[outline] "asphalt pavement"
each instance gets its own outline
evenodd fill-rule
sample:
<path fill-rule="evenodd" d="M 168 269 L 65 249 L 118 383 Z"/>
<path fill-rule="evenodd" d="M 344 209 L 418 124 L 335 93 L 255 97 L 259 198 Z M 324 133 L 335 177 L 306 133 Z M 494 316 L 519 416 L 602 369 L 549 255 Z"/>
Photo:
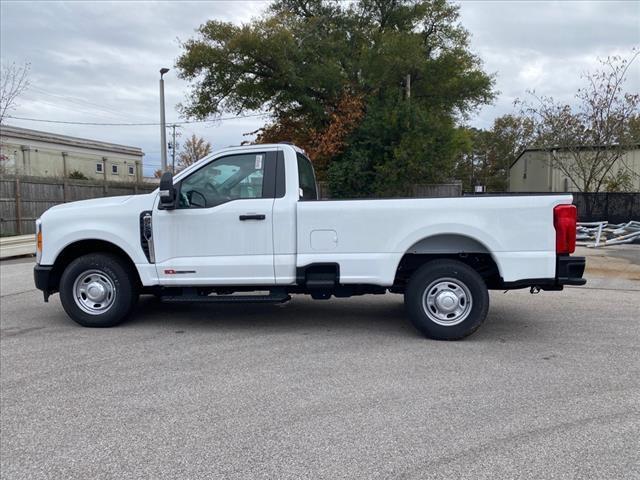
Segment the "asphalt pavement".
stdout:
<path fill-rule="evenodd" d="M 164 305 L 152 297 L 143 297 L 133 317 L 117 329 L 87 329 L 74 324 L 63 312 L 57 294 L 46 305 L 32 283 L 32 259 L 1 262 L 0 341 L 0 471 L 3 479 L 203 478 L 276 479 L 400 478 L 407 479 L 452 478 L 486 479 L 505 478 L 640 478 L 640 281 L 592 277 L 588 287 L 530 295 L 528 291 L 492 292 L 489 319 L 472 337 L 460 342 L 437 342 L 420 337 L 405 318 L 401 296 L 389 295 L 315 301 L 299 295 L 286 305 Z"/>

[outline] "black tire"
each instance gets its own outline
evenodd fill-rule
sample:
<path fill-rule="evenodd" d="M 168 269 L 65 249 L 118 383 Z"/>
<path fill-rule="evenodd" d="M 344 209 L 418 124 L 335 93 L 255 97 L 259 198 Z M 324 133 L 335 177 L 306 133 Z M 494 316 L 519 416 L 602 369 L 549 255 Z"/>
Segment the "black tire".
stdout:
<path fill-rule="evenodd" d="M 97 253 L 85 255 L 74 260 L 65 268 L 60 281 L 60 296 L 62 305 L 67 314 L 80 325 L 87 327 L 111 327 L 117 325 L 126 319 L 137 301 L 138 297 L 137 283 L 129 265 L 116 255 Z M 76 281 L 81 285 L 86 285 L 85 289 L 92 288 L 91 292 L 79 296 L 76 302 Z M 93 300 L 87 294 L 97 292 L 94 296 L 97 300 Z M 95 313 L 87 313 L 93 309 Z M 93 303 L 93 308 L 88 304 Z"/>
<path fill-rule="evenodd" d="M 459 261 L 442 259 L 426 263 L 411 276 L 405 292 L 405 304 L 411 321 L 415 328 L 428 337 L 437 340 L 456 340 L 464 338 L 476 331 L 486 318 L 489 306 L 489 298 L 487 286 L 482 278 L 474 269 Z M 455 309 L 454 311 L 448 312 L 448 309 Z"/>

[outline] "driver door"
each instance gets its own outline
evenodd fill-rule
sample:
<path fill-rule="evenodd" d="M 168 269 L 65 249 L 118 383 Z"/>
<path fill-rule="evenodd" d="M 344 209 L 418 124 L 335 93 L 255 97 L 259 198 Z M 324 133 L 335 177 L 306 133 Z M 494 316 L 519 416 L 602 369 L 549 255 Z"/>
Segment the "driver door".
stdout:
<path fill-rule="evenodd" d="M 271 285 L 275 283 L 273 255 L 272 216 L 275 188 L 276 151 L 254 151 L 218 157 L 182 179 L 176 184 L 179 200 L 177 208 L 173 210 L 161 210 L 156 206 L 153 212 L 153 233 L 157 273 L 161 285 Z"/>

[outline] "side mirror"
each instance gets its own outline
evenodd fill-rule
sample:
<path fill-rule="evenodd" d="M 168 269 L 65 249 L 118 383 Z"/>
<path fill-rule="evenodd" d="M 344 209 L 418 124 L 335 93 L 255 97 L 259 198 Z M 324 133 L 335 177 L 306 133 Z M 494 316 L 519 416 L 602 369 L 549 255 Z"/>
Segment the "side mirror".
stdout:
<path fill-rule="evenodd" d="M 159 209 L 170 210 L 176 208 L 176 190 L 173 184 L 173 176 L 171 172 L 165 172 L 162 176 L 160 181 L 159 192 Z"/>

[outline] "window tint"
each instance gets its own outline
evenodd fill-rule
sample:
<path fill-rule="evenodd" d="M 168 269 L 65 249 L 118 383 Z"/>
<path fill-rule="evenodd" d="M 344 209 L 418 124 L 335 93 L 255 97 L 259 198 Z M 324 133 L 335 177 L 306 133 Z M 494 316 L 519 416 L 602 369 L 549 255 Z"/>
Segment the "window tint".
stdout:
<path fill-rule="evenodd" d="M 300 191 L 300 200 L 317 200 L 318 198 L 314 171 L 310 161 L 303 155 L 297 152 L 298 178 Z"/>
<path fill-rule="evenodd" d="M 179 208 L 206 208 L 216 206 L 231 200 L 250 198 L 262 198 L 265 157 L 264 153 L 235 155 L 220 158 L 199 169 L 181 181 Z"/>

